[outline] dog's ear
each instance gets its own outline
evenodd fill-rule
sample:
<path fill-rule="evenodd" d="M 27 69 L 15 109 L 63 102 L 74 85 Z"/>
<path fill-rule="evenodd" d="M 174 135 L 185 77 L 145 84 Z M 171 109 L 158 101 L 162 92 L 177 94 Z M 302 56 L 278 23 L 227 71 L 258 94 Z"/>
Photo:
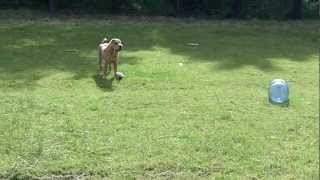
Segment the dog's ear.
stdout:
<path fill-rule="evenodd" d="M 105 37 L 101 42 L 102 43 L 107 43 L 108 41 L 109 40 Z"/>
<path fill-rule="evenodd" d="M 112 38 L 109 42 L 109 43 L 114 44 L 115 42 L 114 38 L 113 40 Z"/>

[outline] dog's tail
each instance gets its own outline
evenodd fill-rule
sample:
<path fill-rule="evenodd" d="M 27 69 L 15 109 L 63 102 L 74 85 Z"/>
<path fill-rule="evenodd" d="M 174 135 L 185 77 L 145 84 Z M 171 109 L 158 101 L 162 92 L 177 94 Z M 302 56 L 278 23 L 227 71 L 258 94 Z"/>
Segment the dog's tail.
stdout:
<path fill-rule="evenodd" d="M 108 39 L 106 37 L 100 42 L 103 43 L 108 43 Z"/>

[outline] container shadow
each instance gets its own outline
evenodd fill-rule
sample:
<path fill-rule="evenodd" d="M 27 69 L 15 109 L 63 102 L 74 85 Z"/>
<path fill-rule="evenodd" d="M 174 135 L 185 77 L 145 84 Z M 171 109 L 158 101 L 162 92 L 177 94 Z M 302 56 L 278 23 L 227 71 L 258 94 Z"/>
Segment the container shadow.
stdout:
<path fill-rule="evenodd" d="M 274 102 L 269 99 L 269 103 L 276 106 L 285 108 L 289 107 L 290 103 L 290 100 L 286 100 L 288 101 L 282 103 L 278 103 Z"/>

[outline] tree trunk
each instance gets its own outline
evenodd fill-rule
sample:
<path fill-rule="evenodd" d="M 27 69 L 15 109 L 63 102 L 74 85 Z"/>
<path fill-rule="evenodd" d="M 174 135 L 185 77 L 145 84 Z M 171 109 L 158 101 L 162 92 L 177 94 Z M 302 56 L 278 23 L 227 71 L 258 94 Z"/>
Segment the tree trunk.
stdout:
<path fill-rule="evenodd" d="M 111 3 L 111 12 L 117 14 L 115 13 L 119 13 L 121 9 L 121 7 L 124 2 L 123 0 L 112 0 Z"/>
<path fill-rule="evenodd" d="M 317 5 L 319 13 L 319 14 L 318 14 L 320 18 L 320 1 L 320 0 L 318 0 L 318 7 Z"/>
<path fill-rule="evenodd" d="M 291 18 L 296 19 L 300 19 L 302 18 L 302 14 L 303 0 L 294 0 L 293 2 L 293 6 L 291 16 Z"/>
<path fill-rule="evenodd" d="M 176 0 L 176 12 L 177 16 L 180 16 L 180 8 L 181 10 L 180 5 L 180 0 Z"/>
<path fill-rule="evenodd" d="M 53 15 L 55 13 L 55 9 L 54 0 L 48 0 L 48 6 L 50 15 Z"/>
<path fill-rule="evenodd" d="M 241 10 L 242 6 L 241 8 L 242 3 L 241 0 L 233 0 L 232 7 L 232 16 L 235 18 L 240 18 L 241 16 Z"/>

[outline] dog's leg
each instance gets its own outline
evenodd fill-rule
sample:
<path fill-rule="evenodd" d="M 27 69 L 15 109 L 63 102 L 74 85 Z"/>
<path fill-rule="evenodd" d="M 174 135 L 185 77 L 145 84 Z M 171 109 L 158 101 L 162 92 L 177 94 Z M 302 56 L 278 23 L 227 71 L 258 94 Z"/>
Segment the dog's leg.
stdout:
<path fill-rule="evenodd" d="M 107 65 L 105 60 L 102 59 L 101 62 L 100 69 L 101 67 L 100 74 L 104 80 L 106 77 L 106 65 Z"/>
<path fill-rule="evenodd" d="M 117 62 L 115 60 L 113 63 L 114 72 L 114 76 L 116 76 L 117 68 Z"/>
<path fill-rule="evenodd" d="M 102 55 L 101 48 L 99 45 L 98 50 L 99 64 L 99 69 L 100 75 L 104 75 L 102 73 Z"/>
<path fill-rule="evenodd" d="M 106 75 L 109 75 L 111 71 L 111 64 L 110 63 L 106 63 L 105 67 L 106 66 L 105 68 L 106 70 Z"/>
<path fill-rule="evenodd" d="M 107 73 L 106 72 L 107 76 L 111 71 L 112 69 L 111 68 L 111 64 L 107 64 L 106 66 L 108 67 L 106 67 Z"/>

